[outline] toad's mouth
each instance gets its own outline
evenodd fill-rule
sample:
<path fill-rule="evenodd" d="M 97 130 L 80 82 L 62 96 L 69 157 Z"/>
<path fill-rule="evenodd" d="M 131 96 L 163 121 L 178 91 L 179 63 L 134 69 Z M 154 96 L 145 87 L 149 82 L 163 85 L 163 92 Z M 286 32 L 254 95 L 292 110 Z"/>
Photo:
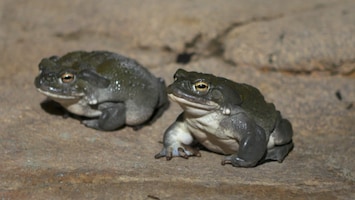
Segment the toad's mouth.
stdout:
<path fill-rule="evenodd" d="M 207 101 L 203 103 L 199 103 L 191 101 L 188 100 L 188 99 L 174 95 L 174 94 L 171 93 L 167 95 L 171 100 L 177 102 L 182 107 L 185 109 L 190 108 L 194 109 L 205 110 L 209 111 L 219 109 L 220 106 L 216 103 L 211 101 Z"/>
<path fill-rule="evenodd" d="M 71 100 L 78 99 L 82 97 L 83 95 L 84 97 L 84 93 L 77 93 L 74 95 L 66 95 L 55 93 L 40 89 L 41 88 L 37 88 L 38 91 L 43 94 L 49 97 L 50 98 L 56 99 Z"/>

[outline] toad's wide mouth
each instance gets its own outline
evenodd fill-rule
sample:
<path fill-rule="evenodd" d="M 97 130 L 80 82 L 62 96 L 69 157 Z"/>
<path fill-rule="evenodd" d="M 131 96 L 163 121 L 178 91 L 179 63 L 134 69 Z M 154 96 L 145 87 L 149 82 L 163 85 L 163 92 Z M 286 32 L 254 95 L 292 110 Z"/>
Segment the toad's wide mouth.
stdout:
<path fill-rule="evenodd" d="M 207 111 L 219 109 L 220 106 L 216 103 L 212 101 L 205 101 L 200 103 L 198 102 L 191 101 L 188 99 L 174 95 L 174 94 L 171 93 L 167 95 L 171 100 L 176 102 L 180 104 L 180 106 L 184 107 L 185 108 L 191 108 L 203 110 L 209 110 Z"/>
<path fill-rule="evenodd" d="M 74 95 L 67 95 L 55 93 L 44 90 L 40 88 L 37 88 L 38 91 L 43 94 L 51 98 L 57 99 L 70 100 L 78 99 L 82 97 L 83 95 L 84 97 L 84 93 L 78 93 Z"/>

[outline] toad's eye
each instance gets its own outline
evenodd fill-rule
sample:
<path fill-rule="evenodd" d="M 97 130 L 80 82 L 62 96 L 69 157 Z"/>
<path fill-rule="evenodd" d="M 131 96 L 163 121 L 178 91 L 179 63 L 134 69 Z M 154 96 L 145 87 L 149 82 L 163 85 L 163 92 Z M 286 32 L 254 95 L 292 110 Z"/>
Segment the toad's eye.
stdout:
<path fill-rule="evenodd" d="M 70 73 L 64 73 L 61 77 L 61 81 L 64 83 L 69 83 L 73 81 L 74 79 L 74 74 Z"/>
<path fill-rule="evenodd" d="M 210 86 L 206 83 L 202 81 L 198 81 L 200 82 L 196 82 L 194 85 L 194 88 L 195 90 L 200 92 L 204 92 L 208 91 L 209 87 Z"/>

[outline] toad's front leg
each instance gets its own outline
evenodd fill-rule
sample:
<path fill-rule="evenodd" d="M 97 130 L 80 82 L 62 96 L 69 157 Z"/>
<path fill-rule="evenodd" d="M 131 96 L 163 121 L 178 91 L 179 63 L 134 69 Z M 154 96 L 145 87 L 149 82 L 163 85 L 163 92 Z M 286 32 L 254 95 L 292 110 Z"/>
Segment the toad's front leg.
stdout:
<path fill-rule="evenodd" d="M 225 157 L 222 161 L 222 165 L 227 164 L 231 164 L 236 167 L 254 167 L 261 161 L 267 150 L 267 140 L 266 136 L 265 131 L 244 113 L 240 113 L 234 116 L 233 116 L 231 121 L 234 129 L 237 134 L 236 138 L 237 137 L 239 141 L 239 147 L 238 152 L 232 155 Z"/>
<path fill-rule="evenodd" d="M 155 156 L 156 159 L 163 157 L 166 157 L 167 160 L 171 160 L 173 156 L 174 157 L 180 157 L 187 158 L 191 156 L 200 156 L 200 154 L 198 150 L 194 149 L 190 146 L 194 141 L 194 139 L 190 133 L 187 129 L 185 124 L 183 123 L 181 119 L 181 115 L 180 115 L 177 120 L 177 121 L 172 124 L 166 131 L 164 135 L 163 142 L 164 146 L 162 150 L 157 154 Z"/>
<path fill-rule="evenodd" d="M 107 102 L 99 105 L 98 108 L 102 113 L 97 119 L 84 120 L 82 123 L 89 127 L 97 129 L 106 131 L 110 131 L 115 130 L 124 126 L 126 118 L 125 109 L 126 111 L 125 106 L 123 103 L 119 103 Z"/>

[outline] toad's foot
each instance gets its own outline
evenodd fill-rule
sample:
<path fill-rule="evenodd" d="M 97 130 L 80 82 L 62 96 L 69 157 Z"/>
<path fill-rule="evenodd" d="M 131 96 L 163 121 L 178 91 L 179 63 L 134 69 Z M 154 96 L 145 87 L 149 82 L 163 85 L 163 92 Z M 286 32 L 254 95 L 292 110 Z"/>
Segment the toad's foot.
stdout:
<path fill-rule="evenodd" d="M 222 165 L 229 164 L 233 165 L 235 167 L 255 167 L 257 163 L 257 162 L 246 161 L 246 160 L 240 158 L 236 155 L 232 155 L 228 156 L 224 157 L 224 158 L 221 163 Z"/>
<path fill-rule="evenodd" d="M 100 129 L 99 124 L 99 120 L 97 119 L 88 119 L 90 120 L 85 120 L 81 121 L 81 123 L 88 127 L 92 128 L 100 130 L 98 129 Z"/>
<path fill-rule="evenodd" d="M 194 156 L 200 157 L 201 156 L 198 150 L 196 149 L 194 149 L 188 146 L 184 147 L 180 146 L 176 146 L 176 147 L 171 146 L 169 147 L 164 147 L 161 151 L 161 152 L 155 155 L 155 158 L 158 159 L 162 157 L 166 157 L 166 160 L 170 160 L 174 157 L 182 157 L 186 159 L 189 157 Z"/>

